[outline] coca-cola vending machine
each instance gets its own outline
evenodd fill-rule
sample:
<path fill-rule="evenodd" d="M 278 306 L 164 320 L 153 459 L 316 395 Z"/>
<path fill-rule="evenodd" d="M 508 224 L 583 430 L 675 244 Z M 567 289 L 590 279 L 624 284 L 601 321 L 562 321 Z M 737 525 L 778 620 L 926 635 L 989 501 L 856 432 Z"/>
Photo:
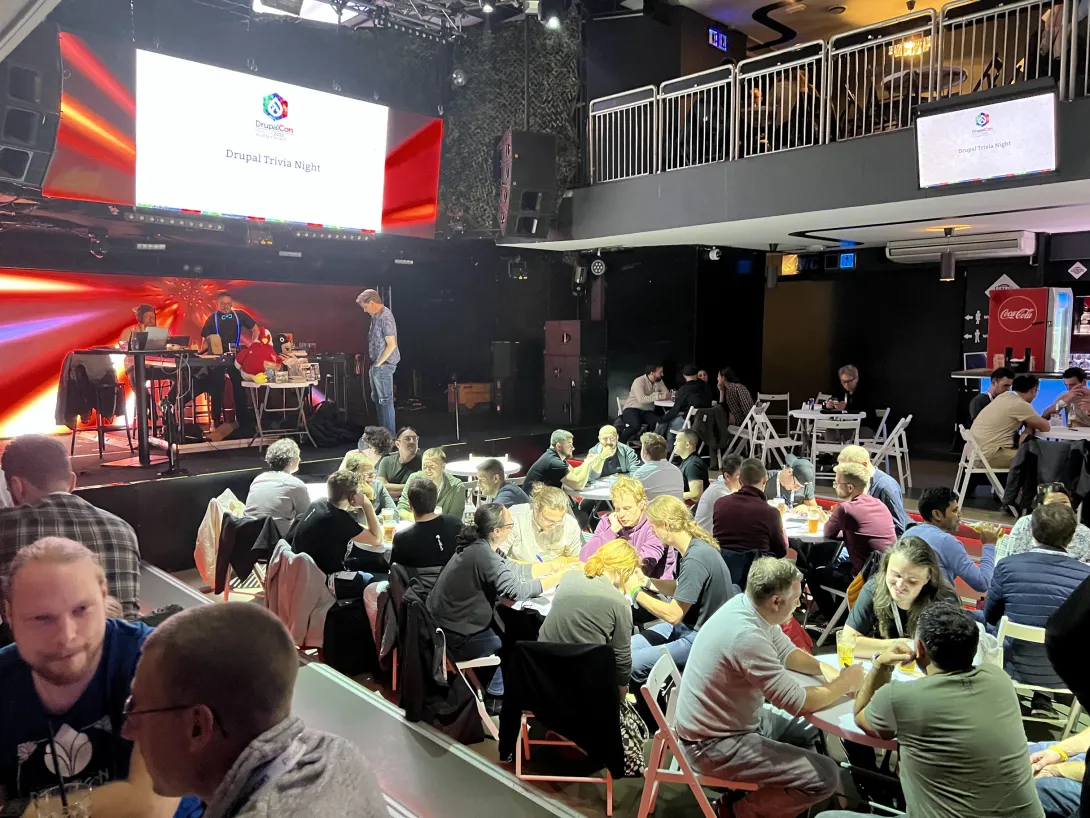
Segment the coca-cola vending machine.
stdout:
<path fill-rule="evenodd" d="M 1069 364 L 1072 329 L 1072 313 L 1073 299 L 1071 290 L 1064 288 L 995 289 L 989 294 L 988 359 L 992 368 L 1004 366 L 1012 359 L 1022 371 L 1062 372 Z M 1029 359 L 1024 366 L 1020 366 L 1028 351 Z"/>

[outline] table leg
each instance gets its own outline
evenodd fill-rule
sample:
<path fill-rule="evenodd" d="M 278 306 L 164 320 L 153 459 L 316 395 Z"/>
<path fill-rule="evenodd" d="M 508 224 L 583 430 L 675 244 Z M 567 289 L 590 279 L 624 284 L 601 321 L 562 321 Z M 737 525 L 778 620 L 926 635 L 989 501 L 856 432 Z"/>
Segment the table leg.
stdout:
<path fill-rule="evenodd" d="M 263 446 L 263 436 L 262 420 L 269 393 L 272 391 L 266 387 L 259 386 L 254 390 L 253 399 L 255 414 L 255 425 L 256 429 L 255 436 L 251 438 L 250 446 L 256 438 L 259 442 L 259 451 L 261 451 Z"/>
<path fill-rule="evenodd" d="M 306 387 L 297 390 L 299 421 L 302 425 L 302 431 L 310 441 L 311 445 L 316 446 L 316 444 L 310 433 L 303 402 L 303 398 Z M 302 439 L 302 435 L 300 435 L 300 442 Z"/>
<path fill-rule="evenodd" d="M 139 462 L 141 466 L 151 466 L 148 424 L 148 410 L 146 388 L 146 363 L 144 354 L 136 354 L 132 356 L 134 360 L 133 384 L 137 425 L 138 451 Z"/>

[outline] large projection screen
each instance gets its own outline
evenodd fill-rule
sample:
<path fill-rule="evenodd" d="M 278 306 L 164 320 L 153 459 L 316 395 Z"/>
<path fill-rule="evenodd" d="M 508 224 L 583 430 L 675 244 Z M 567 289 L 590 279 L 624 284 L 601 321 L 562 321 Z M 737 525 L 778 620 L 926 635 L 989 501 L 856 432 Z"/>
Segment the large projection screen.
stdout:
<path fill-rule="evenodd" d="M 1050 172 L 1057 169 L 1056 110 L 1056 93 L 1052 90 L 1023 97 L 923 115 L 917 119 L 916 138 L 920 187 L 925 189 L 943 186 Z"/>
<path fill-rule="evenodd" d="M 136 51 L 136 149 L 135 202 L 138 207 L 192 211 L 205 214 L 381 232 L 388 107 L 145 51 Z"/>

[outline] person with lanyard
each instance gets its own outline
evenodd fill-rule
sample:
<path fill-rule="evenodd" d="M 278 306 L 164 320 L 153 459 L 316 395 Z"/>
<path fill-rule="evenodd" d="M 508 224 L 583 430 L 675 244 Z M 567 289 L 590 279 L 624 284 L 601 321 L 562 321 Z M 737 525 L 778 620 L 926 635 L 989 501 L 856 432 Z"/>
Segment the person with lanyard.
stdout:
<path fill-rule="evenodd" d="M 210 336 L 216 335 L 220 340 L 223 352 L 232 352 L 242 347 L 243 329 L 248 330 L 250 339 L 258 338 L 260 334 L 256 320 L 246 312 L 234 308 L 232 295 L 224 290 L 216 295 L 217 309 L 206 321 L 202 328 L 202 351 L 211 351 Z M 231 380 L 236 422 L 244 430 L 253 424 L 252 413 L 247 402 L 246 392 L 243 388 L 241 373 L 233 363 L 226 368 L 227 377 Z M 212 419 L 217 425 L 224 420 L 223 392 L 224 384 L 221 377 L 215 376 L 209 378 L 208 389 L 212 404 Z M 214 375 L 219 371 L 213 370 Z"/>
<path fill-rule="evenodd" d="M 257 818 L 261 816 L 335 816 L 347 818 L 387 818 L 385 799 L 364 753 L 346 739 L 309 728 L 291 709 L 300 662 L 288 630 L 266 608 L 239 601 L 192 608 L 171 616 L 146 639 L 125 710 L 124 735 L 140 748 L 155 792 L 173 798 L 192 793 L 205 803 L 204 818 Z M 94 816 L 119 814 L 94 811 Z"/>

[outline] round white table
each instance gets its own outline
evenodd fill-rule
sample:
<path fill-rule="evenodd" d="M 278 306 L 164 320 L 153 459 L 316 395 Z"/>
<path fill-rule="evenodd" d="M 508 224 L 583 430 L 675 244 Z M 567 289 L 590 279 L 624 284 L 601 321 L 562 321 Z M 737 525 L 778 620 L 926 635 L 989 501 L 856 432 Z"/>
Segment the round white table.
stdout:
<path fill-rule="evenodd" d="M 654 401 L 655 406 L 666 408 L 673 408 L 675 401 L 672 399 L 662 399 Z"/>
<path fill-rule="evenodd" d="M 854 715 L 854 696 L 845 696 L 832 705 L 820 711 L 804 715 L 805 719 L 824 732 L 835 735 L 844 740 L 878 749 L 895 750 L 898 746 L 896 740 L 886 740 L 866 734 L 856 725 Z M 891 683 L 903 683 L 915 681 L 923 677 L 895 669 Z M 816 686 L 823 683 L 822 679 L 788 671 L 805 687 Z M 837 654 L 833 652 L 814 657 L 825 664 L 838 668 Z M 869 673 L 873 663 L 867 660 L 862 662 L 865 671 Z"/>
<path fill-rule="evenodd" d="M 614 479 L 604 478 L 588 484 L 582 489 L 578 490 L 565 486 L 564 490 L 568 495 L 588 500 L 603 502 L 611 502 L 610 490 Z"/>
<path fill-rule="evenodd" d="M 789 411 L 789 416 L 793 418 L 811 421 L 819 419 L 838 420 L 851 420 L 858 419 L 861 421 L 867 417 L 865 412 L 856 413 L 844 412 L 840 413 L 832 412 L 824 412 L 815 407 L 815 409 L 794 409 Z"/>
<path fill-rule="evenodd" d="M 446 472 L 458 477 L 476 479 L 479 465 L 492 458 L 472 458 L 470 459 L 448 462 L 445 467 Z M 510 477 L 516 474 L 522 469 L 521 464 L 505 459 L 497 458 L 503 466 L 505 475 Z"/>
<path fill-rule="evenodd" d="M 823 533 L 824 523 L 820 522 L 817 533 L 810 533 L 809 528 L 809 519 L 788 513 L 783 519 L 784 529 L 787 537 L 797 539 L 803 542 L 822 542 L 827 539 Z"/>
<path fill-rule="evenodd" d="M 1081 441 L 1090 440 L 1090 428 L 1076 428 L 1061 426 L 1051 426 L 1047 432 L 1038 432 L 1036 436 L 1046 439 L 1065 441 Z"/>

